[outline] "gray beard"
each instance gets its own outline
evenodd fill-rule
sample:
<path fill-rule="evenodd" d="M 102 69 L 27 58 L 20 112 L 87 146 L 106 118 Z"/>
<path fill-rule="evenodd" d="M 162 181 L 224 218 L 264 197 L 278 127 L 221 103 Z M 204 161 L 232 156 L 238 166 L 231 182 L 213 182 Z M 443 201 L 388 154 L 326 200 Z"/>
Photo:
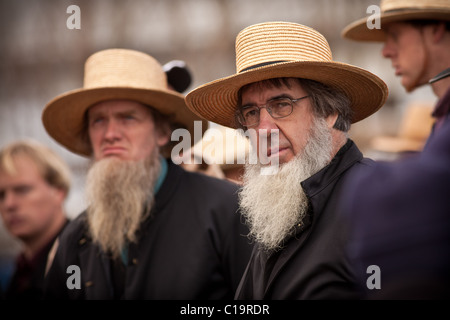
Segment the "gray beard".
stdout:
<path fill-rule="evenodd" d="M 86 183 L 86 197 L 88 205 L 87 216 L 88 228 L 93 241 L 99 245 L 103 251 L 111 253 L 114 258 L 119 256 L 126 243 L 136 241 L 136 233 L 142 221 L 147 218 L 153 205 L 154 199 L 153 190 L 161 169 L 157 151 L 148 158 L 139 162 L 125 161 L 114 158 L 106 158 L 94 163 L 88 172 Z"/>
<path fill-rule="evenodd" d="M 241 211 L 250 229 L 249 237 L 254 240 L 264 249 L 269 252 L 279 250 L 283 247 L 284 243 L 295 231 L 295 226 L 302 222 L 308 210 L 308 199 L 300 183 L 310 177 L 323 168 L 330 162 L 332 149 L 332 138 L 330 129 L 324 119 L 315 119 L 314 124 L 309 134 L 309 138 L 304 150 L 288 163 L 281 165 L 277 173 L 270 175 L 261 175 L 261 169 L 266 166 L 259 164 L 245 164 L 244 185 L 239 194 Z"/>

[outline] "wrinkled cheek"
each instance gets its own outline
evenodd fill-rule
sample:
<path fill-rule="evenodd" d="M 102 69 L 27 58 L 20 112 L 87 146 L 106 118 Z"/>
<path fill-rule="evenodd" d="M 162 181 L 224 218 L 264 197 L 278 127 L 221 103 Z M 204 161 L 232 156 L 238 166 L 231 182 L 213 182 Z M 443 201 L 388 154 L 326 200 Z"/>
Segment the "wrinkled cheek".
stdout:
<path fill-rule="evenodd" d="M 247 136 L 249 137 L 251 150 L 250 157 L 250 163 L 254 164 L 255 163 L 261 163 L 266 164 L 268 160 L 267 153 L 268 155 L 268 148 L 270 148 L 270 137 L 269 139 L 266 132 L 261 133 L 257 130 L 252 129 L 248 129 Z"/>
<path fill-rule="evenodd" d="M 139 161 L 147 158 L 151 155 L 156 152 L 159 152 L 159 148 L 153 141 L 152 143 L 148 142 L 146 143 L 145 143 L 139 148 L 133 150 L 133 160 L 135 160 Z"/>
<path fill-rule="evenodd" d="M 279 156 L 279 164 L 281 165 L 289 162 L 294 159 L 296 155 L 294 153 L 292 150 L 293 149 L 286 149 L 280 153 Z"/>
<path fill-rule="evenodd" d="M 95 137 L 97 136 L 90 135 L 89 139 L 91 144 L 92 151 L 94 156 L 94 159 L 99 160 L 101 159 L 101 151 L 100 153 L 101 145 L 101 138 Z"/>

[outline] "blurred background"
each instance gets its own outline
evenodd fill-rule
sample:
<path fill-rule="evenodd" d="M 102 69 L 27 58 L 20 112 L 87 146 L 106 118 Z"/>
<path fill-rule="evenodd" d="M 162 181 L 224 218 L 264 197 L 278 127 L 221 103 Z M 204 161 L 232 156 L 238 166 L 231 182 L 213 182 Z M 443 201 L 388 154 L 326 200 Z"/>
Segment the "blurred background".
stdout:
<path fill-rule="evenodd" d="M 432 105 L 436 100 L 428 86 L 407 94 L 394 74 L 390 61 L 381 57 L 382 43 L 359 43 L 342 39 L 340 35 L 342 29 L 351 22 L 370 15 L 365 12 L 370 5 L 379 5 L 379 0 L 141 0 L 0 0 L 0 126 L 0 148 L 16 139 L 33 138 L 53 147 L 69 164 L 73 173 L 73 186 L 66 204 L 68 217 L 74 218 L 85 208 L 83 194 L 84 176 L 89 163 L 87 159 L 71 153 L 52 140 L 45 131 L 41 121 L 41 114 L 45 104 L 61 93 L 82 87 L 84 62 L 88 56 L 99 50 L 110 48 L 126 48 L 140 50 L 150 54 L 163 64 L 172 60 L 184 60 L 192 73 L 193 81 L 185 93 L 204 83 L 235 73 L 235 61 L 234 42 L 239 31 L 252 24 L 278 20 L 296 22 L 315 28 L 326 37 L 332 50 L 334 60 L 351 64 L 364 68 L 381 77 L 387 84 L 390 91 L 388 101 L 379 112 L 351 127 L 350 135 L 366 156 L 374 158 L 387 158 L 393 155 L 375 150 L 370 143 L 377 136 L 394 136 L 398 134 L 408 106 L 412 104 Z M 0 262 L 16 253 L 20 245 L 9 237 L 0 222 Z M 73 14 L 66 11 L 69 5 L 77 5 L 81 12 L 80 29 L 67 29 L 66 22 Z"/>

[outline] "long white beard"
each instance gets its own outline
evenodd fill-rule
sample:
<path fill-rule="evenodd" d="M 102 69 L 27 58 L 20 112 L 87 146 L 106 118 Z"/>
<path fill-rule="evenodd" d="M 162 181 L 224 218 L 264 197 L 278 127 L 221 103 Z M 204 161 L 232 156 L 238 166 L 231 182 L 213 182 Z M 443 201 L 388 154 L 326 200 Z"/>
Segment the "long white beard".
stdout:
<path fill-rule="evenodd" d="M 295 231 L 295 226 L 303 220 L 308 210 L 308 200 L 300 183 L 310 177 L 328 164 L 331 160 L 332 144 L 331 132 L 324 119 L 316 119 L 309 134 L 309 138 L 304 150 L 293 159 L 280 167 L 277 173 L 272 175 L 261 175 L 262 164 L 245 164 L 244 185 L 239 195 L 240 199 L 240 207 L 250 229 L 249 237 L 255 240 L 267 251 L 272 251 L 281 249 L 285 240 Z"/>
<path fill-rule="evenodd" d="M 138 162 L 126 161 L 114 158 L 107 158 L 94 163 L 88 172 L 86 184 L 86 196 L 88 204 L 87 217 L 89 230 L 93 240 L 106 252 L 111 253 L 113 257 L 118 257 L 127 242 L 134 242 L 136 233 L 142 221 L 148 216 L 154 201 L 153 190 L 161 169 L 161 165 L 156 152 L 147 159 Z"/>

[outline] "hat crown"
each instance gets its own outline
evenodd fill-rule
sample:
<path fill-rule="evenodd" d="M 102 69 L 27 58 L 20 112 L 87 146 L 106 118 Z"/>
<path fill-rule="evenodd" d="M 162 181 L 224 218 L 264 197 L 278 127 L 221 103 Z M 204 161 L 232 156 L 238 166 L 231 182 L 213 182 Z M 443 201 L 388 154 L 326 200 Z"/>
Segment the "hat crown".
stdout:
<path fill-rule="evenodd" d="M 93 54 L 87 60 L 85 64 L 84 85 L 84 89 L 99 88 L 108 88 L 117 87 L 159 90 L 167 90 L 167 80 L 166 75 L 161 65 L 152 57 L 144 53 L 127 49 L 107 49 Z"/>
<path fill-rule="evenodd" d="M 412 9 L 445 9 L 450 10 L 450 0 L 381 0 L 380 6 L 382 12 L 386 12 L 399 10 Z"/>
<path fill-rule="evenodd" d="M 256 24 L 242 30 L 238 35 L 236 39 L 236 69 L 238 73 L 266 65 L 283 62 L 306 61 L 315 61 L 332 62 L 332 54 L 328 43 L 324 36 L 312 28 L 299 24 L 287 22 L 269 22 L 267 23 Z"/>

